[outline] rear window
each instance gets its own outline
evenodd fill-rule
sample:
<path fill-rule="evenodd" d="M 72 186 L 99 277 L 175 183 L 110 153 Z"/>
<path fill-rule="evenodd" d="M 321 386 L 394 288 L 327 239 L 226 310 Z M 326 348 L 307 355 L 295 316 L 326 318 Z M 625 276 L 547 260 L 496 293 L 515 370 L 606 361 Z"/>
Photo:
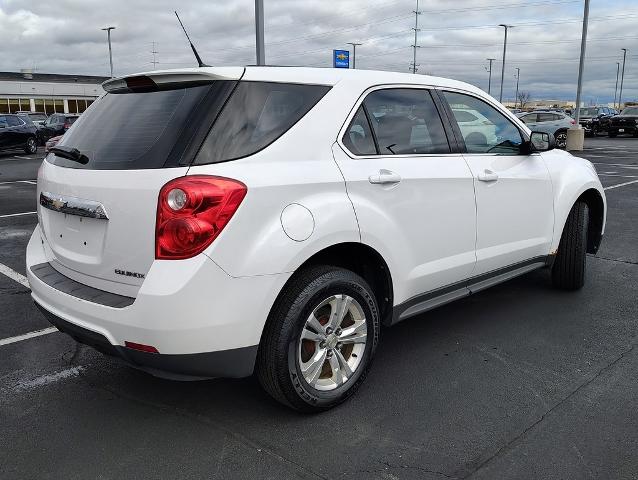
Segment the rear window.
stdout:
<path fill-rule="evenodd" d="M 77 149 L 90 160 L 85 165 L 51 154 L 46 159 L 53 164 L 72 168 L 93 169 L 146 169 L 176 166 L 190 163 L 191 150 L 198 139 L 200 145 L 212 122 L 235 85 L 235 81 L 218 81 L 208 85 L 170 90 L 136 93 L 108 93 L 97 100 L 79 117 L 68 117 L 67 121 L 75 123 L 64 136 L 59 145 Z"/>
<path fill-rule="evenodd" d="M 263 82 L 240 82 L 215 123 L 195 160 L 196 165 L 221 162 L 241 158 L 255 153 L 269 145 L 286 132 L 306 114 L 328 91 L 330 87 L 316 85 Z"/>
<path fill-rule="evenodd" d="M 71 117 L 66 117 L 64 122 L 71 125 L 75 123 L 75 121 L 80 117 L 73 116 Z"/>

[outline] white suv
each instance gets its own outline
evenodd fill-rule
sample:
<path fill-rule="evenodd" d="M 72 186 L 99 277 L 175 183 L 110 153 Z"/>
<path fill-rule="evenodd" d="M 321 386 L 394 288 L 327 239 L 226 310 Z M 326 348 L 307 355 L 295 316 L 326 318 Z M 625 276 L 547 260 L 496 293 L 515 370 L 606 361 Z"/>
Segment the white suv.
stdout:
<path fill-rule="evenodd" d="M 27 270 L 34 300 L 54 325 L 78 340 L 157 376 L 176 379 L 249 376 L 255 371 L 264 388 L 278 400 L 303 412 L 330 408 L 350 396 L 363 381 L 371 365 L 382 324 L 386 326 L 537 268 L 548 267 L 556 287 L 577 290 L 584 282 L 586 252 L 596 253 L 603 234 L 606 211 L 604 191 L 591 163 L 553 148 L 551 135 L 534 132 L 483 91 L 464 83 L 426 76 L 374 71 L 273 67 L 237 67 L 153 72 L 106 81 L 106 94 L 93 103 L 46 158 L 38 174 L 39 221 L 27 248 Z M 457 113 L 484 119 L 480 125 L 454 119 Z"/>

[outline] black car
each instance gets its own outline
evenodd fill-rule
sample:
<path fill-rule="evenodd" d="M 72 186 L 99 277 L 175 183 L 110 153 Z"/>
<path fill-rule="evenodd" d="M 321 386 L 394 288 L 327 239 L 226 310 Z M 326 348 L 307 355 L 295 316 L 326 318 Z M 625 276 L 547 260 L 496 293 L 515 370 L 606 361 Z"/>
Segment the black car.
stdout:
<path fill-rule="evenodd" d="M 585 131 L 585 136 L 594 136 L 600 133 L 607 132 L 610 124 L 610 121 L 614 113 L 612 109 L 607 107 L 581 107 L 579 113 L 580 117 L 579 122 Z"/>
<path fill-rule="evenodd" d="M 29 154 L 34 154 L 37 150 L 37 130 L 33 122 L 24 119 L 17 115 L 9 114 L 0 115 L 0 151 L 15 149 L 22 149 Z"/>
<path fill-rule="evenodd" d="M 41 136 L 44 142 L 53 137 L 64 134 L 79 117 L 80 115 L 56 113 L 48 117 L 40 130 Z"/>
<path fill-rule="evenodd" d="M 46 113 L 21 111 L 15 113 L 28 123 L 32 122 L 37 130 L 36 135 L 37 141 L 39 145 L 45 145 L 45 140 L 42 134 L 42 130 L 47 117 Z"/>
<path fill-rule="evenodd" d="M 615 137 L 619 134 L 633 134 L 634 137 L 638 137 L 638 106 L 626 107 L 619 115 L 612 117 L 608 132 L 608 137 Z"/>

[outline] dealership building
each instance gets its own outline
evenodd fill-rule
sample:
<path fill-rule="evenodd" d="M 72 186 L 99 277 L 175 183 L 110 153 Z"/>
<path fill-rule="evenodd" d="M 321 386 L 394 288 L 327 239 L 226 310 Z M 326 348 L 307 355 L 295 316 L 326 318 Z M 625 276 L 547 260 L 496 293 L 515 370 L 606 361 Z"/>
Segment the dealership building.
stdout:
<path fill-rule="evenodd" d="M 0 113 L 13 113 L 19 111 L 31 111 L 44 112 L 49 115 L 53 113 L 81 113 L 99 96 L 104 92 L 101 85 L 109 77 L 78 75 L 34 73 L 30 70 L 23 70 L 19 72 L 0 72 Z"/>

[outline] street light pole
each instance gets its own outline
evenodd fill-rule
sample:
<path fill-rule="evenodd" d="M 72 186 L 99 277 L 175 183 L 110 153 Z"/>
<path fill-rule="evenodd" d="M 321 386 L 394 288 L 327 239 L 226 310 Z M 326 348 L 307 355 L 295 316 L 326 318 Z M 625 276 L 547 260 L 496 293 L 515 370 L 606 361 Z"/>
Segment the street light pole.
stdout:
<path fill-rule="evenodd" d="M 113 62 L 112 57 L 111 36 L 111 30 L 115 29 L 116 27 L 111 26 L 100 29 L 107 32 L 108 45 L 109 49 L 110 71 L 110 77 L 113 78 Z"/>
<path fill-rule="evenodd" d="M 353 69 L 356 69 L 356 46 L 358 46 L 362 45 L 362 43 L 348 42 L 347 43 L 353 46 Z"/>
<path fill-rule="evenodd" d="M 488 58 L 487 60 L 489 61 L 489 68 L 488 73 L 489 71 L 488 84 L 488 94 L 491 94 L 491 86 L 492 68 L 492 62 L 496 59 L 492 58 Z"/>
<path fill-rule="evenodd" d="M 257 65 L 265 65 L 265 53 L 264 30 L 264 9 L 263 0 L 255 0 L 255 22 L 256 44 L 256 59 Z"/>
<path fill-rule="evenodd" d="M 508 29 L 511 28 L 511 25 L 499 24 L 499 26 L 504 27 L 504 43 L 503 48 L 502 65 L 501 80 L 499 100 L 502 104 L 503 96 L 504 71 L 505 69 L 506 53 L 508 33 Z"/>
<path fill-rule="evenodd" d="M 581 127 L 579 122 L 580 116 L 580 103 L 582 87 L 582 82 L 586 49 L 587 31 L 588 26 L 589 6 L 590 0 L 585 0 L 584 5 L 583 22 L 581 40 L 581 44 L 578 79 L 575 110 L 574 127 L 570 128 L 567 133 L 567 141 L 566 148 L 569 150 L 582 150 L 584 146 L 584 131 Z"/>
<path fill-rule="evenodd" d="M 626 48 L 622 48 L 623 52 L 623 56 L 622 71 L 621 77 L 620 90 L 618 100 L 618 109 L 620 110 L 621 105 L 622 103 L 621 99 L 622 97 L 623 85 L 624 81 L 625 65 L 627 49 Z"/>
<path fill-rule="evenodd" d="M 520 76 L 520 68 L 518 67 L 516 67 L 517 73 L 516 77 L 517 79 L 516 87 L 515 102 L 515 108 L 516 108 L 518 101 L 519 82 Z"/>
<path fill-rule="evenodd" d="M 617 68 L 616 81 L 614 97 L 614 109 L 616 109 L 616 104 L 618 89 L 618 83 L 620 66 L 620 62 L 616 62 Z"/>

